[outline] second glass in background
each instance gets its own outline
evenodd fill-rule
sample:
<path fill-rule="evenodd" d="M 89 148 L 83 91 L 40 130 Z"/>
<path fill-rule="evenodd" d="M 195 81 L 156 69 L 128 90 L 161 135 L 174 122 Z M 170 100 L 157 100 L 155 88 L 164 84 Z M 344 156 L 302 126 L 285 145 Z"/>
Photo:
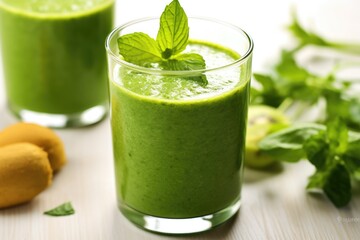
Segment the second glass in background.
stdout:
<path fill-rule="evenodd" d="M 0 0 L 0 26 L 2 57 L 8 106 L 12 112 L 22 120 L 32 122 L 51 127 L 65 127 L 84 126 L 98 122 L 106 115 L 108 97 L 106 63 L 106 54 L 102 47 L 105 38 L 113 26 L 114 0 L 68 1 L 20 1 Z"/>

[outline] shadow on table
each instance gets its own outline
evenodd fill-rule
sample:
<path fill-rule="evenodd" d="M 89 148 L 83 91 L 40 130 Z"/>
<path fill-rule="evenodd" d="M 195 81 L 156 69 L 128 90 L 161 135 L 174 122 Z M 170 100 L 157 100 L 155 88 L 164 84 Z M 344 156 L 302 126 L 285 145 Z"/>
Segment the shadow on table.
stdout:
<path fill-rule="evenodd" d="M 276 163 L 264 169 L 254 169 L 246 167 L 244 169 L 244 182 L 247 183 L 251 183 L 265 180 L 272 177 L 276 176 L 282 173 L 284 169 L 284 166 L 280 163 Z"/>
<path fill-rule="evenodd" d="M 34 211 L 34 209 L 36 209 L 40 208 L 40 202 L 38 198 L 35 198 L 29 202 L 14 206 L 2 209 L 0 209 L 0 217 L 6 217 L 17 216 L 23 214 L 25 215 L 30 213 Z"/>
<path fill-rule="evenodd" d="M 323 191 L 307 192 L 308 196 L 307 199 L 308 203 L 317 212 L 324 213 L 329 211 L 329 209 L 333 208 L 333 209 L 338 211 L 339 216 L 344 217 L 354 217 L 353 215 L 354 211 L 352 210 L 358 209 L 357 203 L 359 203 L 360 201 L 360 185 L 359 183 L 355 183 L 353 187 L 352 193 L 352 197 L 350 201 L 347 206 L 337 208 L 332 202 L 328 199 Z"/>

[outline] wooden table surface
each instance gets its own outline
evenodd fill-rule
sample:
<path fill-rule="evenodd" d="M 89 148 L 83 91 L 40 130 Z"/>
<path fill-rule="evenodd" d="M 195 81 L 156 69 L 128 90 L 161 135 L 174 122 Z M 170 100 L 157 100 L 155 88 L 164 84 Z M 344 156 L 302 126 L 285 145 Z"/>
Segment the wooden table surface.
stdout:
<path fill-rule="evenodd" d="M 295 164 L 285 164 L 282 169 L 275 169 L 271 172 L 262 172 L 245 169 L 242 204 L 240 211 L 231 221 L 212 231 L 190 236 L 174 237 L 157 235 L 139 229 L 127 221 L 119 212 L 116 207 L 112 150 L 109 118 L 92 127 L 77 129 L 56 130 L 65 143 L 69 163 L 54 177 L 53 184 L 28 204 L 5 210 L 0 210 L 0 240 L 113 240 L 120 239 L 124 240 L 207 239 L 339 239 L 360 239 L 360 186 L 356 189 L 350 205 L 338 210 L 322 195 L 309 195 L 305 190 L 307 178 L 315 170 L 306 161 Z M 288 43 L 289 39 L 282 29 L 289 20 L 290 6 L 296 5 L 299 16 L 324 35 L 338 39 L 360 41 L 360 32 L 358 27 L 360 4 L 357 0 L 285 1 L 276 0 L 272 1 L 262 0 L 245 1 L 231 0 L 214 1 L 198 0 L 182 0 L 181 3 L 189 15 L 211 16 L 240 25 L 253 36 L 255 42 L 254 71 L 262 70 L 272 63 L 281 46 Z M 122 0 L 117 3 L 117 25 L 139 17 L 159 15 L 168 1 Z M 0 69 L 0 129 L 18 121 L 7 111 L 1 66 Z M 71 201 L 76 211 L 75 215 L 57 218 L 46 216 L 42 212 L 67 201 Z"/>

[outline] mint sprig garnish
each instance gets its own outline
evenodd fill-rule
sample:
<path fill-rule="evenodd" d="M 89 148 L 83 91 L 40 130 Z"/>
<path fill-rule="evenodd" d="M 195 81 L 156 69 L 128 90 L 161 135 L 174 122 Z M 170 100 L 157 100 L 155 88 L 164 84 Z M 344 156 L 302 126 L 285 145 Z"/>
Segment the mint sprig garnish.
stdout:
<path fill-rule="evenodd" d="M 147 67 L 151 67 L 155 64 L 164 70 L 181 71 L 200 70 L 205 69 L 206 65 L 204 58 L 200 55 L 196 53 L 181 53 L 185 50 L 189 40 L 189 29 L 187 16 L 184 10 L 181 6 L 178 0 L 173 0 L 165 9 L 160 18 L 160 28 L 159 28 L 156 40 L 144 33 L 138 32 L 124 35 L 118 38 L 118 44 L 119 52 L 123 57 L 125 61 L 141 66 Z M 203 85 L 207 85 L 207 80 L 204 74 L 193 76 L 187 76 L 186 79 L 196 81 Z"/>

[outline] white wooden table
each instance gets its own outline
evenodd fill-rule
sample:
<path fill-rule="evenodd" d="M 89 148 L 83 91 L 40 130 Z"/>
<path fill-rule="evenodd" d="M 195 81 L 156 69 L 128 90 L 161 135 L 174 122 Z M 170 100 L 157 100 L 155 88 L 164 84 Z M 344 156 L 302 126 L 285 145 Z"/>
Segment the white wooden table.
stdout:
<path fill-rule="evenodd" d="M 52 186 L 43 192 L 30 203 L 22 206 L 0 211 L 0 240 L 113 240 L 117 239 L 136 240 L 174 239 L 171 237 L 152 234 L 139 229 L 127 221 L 117 210 L 115 196 L 114 175 L 109 118 L 99 124 L 89 128 L 60 130 L 56 131 L 64 141 L 69 163 L 55 176 Z M 231 221 L 212 231 L 196 235 L 179 237 L 175 239 L 232 239 L 360 239 L 360 187 L 355 191 L 351 204 L 347 207 L 338 210 L 323 196 L 310 196 L 305 190 L 307 179 L 314 169 L 306 162 L 285 165 L 283 170 L 270 173 L 245 170 L 245 181 L 242 193 L 243 199 L 241 210 Z M 290 1 L 266 0 L 239 1 L 235 0 L 210 1 L 202 0 L 182 0 L 181 3 L 189 15 L 211 16 L 240 25 L 253 36 L 255 43 L 254 70 L 260 70 L 272 63 L 281 46 L 287 43 L 288 39 L 282 28 L 289 21 Z M 319 0 L 317 1 L 301 1 L 296 4 L 300 18 L 307 20 L 317 30 L 326 36 L 339 39 L 360 41 L 360 32 L 358 27 L 360 4 L 357 0 Z M 122 0 L 117 4 L 117 25 L 139 17 L 159 15 L 168 1 Z M 43 215 L 43 212 L 66 201 L 72 201 L 77 213 L 71 216 L 56 218 Z M 0 79 L 0 129 L 18 121 L 7 111 L 2 77 Z"/>

